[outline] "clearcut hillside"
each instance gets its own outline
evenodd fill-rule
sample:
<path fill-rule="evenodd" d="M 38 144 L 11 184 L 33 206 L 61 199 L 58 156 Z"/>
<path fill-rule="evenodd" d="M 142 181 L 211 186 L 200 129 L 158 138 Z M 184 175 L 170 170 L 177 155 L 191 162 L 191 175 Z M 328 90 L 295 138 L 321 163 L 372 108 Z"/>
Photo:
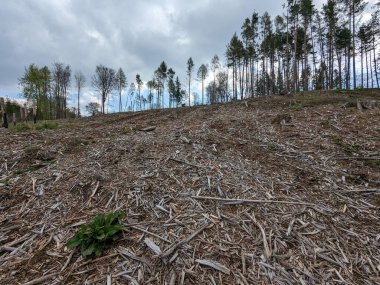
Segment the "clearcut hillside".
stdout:
<path fill-rule="evenodd" d="M 108 115 L 56 122 L 57 129 L 0 129 L 0 281 L 4 284 L 133 284 L 380 284 L 380 90 L 349 92 L 315 92 L 306 94 L 268 97 L 217 105 Z M 68 249 L 65 244 L 83 224 L 90 222 L 96 215 L 124 211 L 126 215 L 122 222 L 125 227 L 121 237 L 107 249 L 102 257 L 83 258 L 78 250 Z"/>

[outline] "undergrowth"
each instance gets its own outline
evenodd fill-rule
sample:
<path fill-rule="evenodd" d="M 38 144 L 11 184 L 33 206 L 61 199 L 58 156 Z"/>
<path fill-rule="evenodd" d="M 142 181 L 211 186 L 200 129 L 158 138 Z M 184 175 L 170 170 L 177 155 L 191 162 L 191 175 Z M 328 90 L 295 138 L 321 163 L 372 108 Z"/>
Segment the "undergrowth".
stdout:
<path fill-rule="evenodd" d="M 29 124 L 25 123 L 19 123 L 15 125 L 10 128 L 12 131 L 19 132 L 23 132 L 28 131 L 32 129 L 30 125 L 29 127 Z"/>
<path fill-rule="evenodd" d="M 42 122 L 35 125 L 35 129 L 37 130 L 50 129 L 55 129 L 59 128 L 59 125 L 57 123 L 53 122 L 45 121 L 46 122 Z"/>
<path fill-rule="evenodd" d="M 57 129 L 60 127 L 57 123 L 49 121 L 42 121 L 44 122 L 39 122 L 36 124 L 26 122 L 22 122 L 18 123 L 15 125 L 10 125 L 10 130 L 16 132 L 24 132 L 32 130 L 36 130 L 53 129 Z"/>

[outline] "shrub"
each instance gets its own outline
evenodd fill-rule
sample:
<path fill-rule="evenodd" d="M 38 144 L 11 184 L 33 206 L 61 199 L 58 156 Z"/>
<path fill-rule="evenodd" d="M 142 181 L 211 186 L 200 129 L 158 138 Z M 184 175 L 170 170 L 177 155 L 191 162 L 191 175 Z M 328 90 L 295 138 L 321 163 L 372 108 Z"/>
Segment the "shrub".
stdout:
<path fill-rule="evenodd" d="M 116 240 L 123 229 L 123 227 L 119 221 L 125 217 L 125 212 L 117 212 L 106 215 L 100 215 L 96 216 L 94 220 L 90 224 L 82 225 L 78 232 L 66 243 L 66 247 L 73 248 L 79 247 L 81 252 L 82 256 L 89 256 L 93 254 L 97 256 L 101 256 L 109 243 Z"/>

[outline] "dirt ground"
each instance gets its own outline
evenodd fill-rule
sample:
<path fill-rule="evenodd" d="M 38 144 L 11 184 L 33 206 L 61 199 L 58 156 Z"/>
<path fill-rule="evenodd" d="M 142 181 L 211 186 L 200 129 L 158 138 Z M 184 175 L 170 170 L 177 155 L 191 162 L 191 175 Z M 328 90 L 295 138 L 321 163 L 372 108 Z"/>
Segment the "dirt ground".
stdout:
<path fill-rule="evenodd" d="M 255 284 L 380 284 L 380 90 L 349 93 L 342 92 L 318 93 L 262 98 L 217 105 L 110 115 L 58 122 L 60 129 L 18 132 L 0 128 L 0 284 Z M 123 211 L 127 214 L 123 222 L 125 229 L 121 238 L 110 246 L 103 257 L 82 258 L 78 251 L 66 248 L 65 244 L 83 224 L 90 221 L 98 214 Z"/>

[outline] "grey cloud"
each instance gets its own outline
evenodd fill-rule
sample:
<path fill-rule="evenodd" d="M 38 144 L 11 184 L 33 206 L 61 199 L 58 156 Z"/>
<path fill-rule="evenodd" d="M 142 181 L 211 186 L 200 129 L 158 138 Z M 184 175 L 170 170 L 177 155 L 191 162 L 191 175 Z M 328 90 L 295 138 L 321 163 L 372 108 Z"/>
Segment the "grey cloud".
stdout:
<path fill-rule="evenodd" d="M 17 79 L 22 75 L 25 66 L 33 63 L 50 66 L 55 62 L 63 62 L 71 65 L 73 70 L 81 70 L 89 80 L 97 64 L 103 64 L 115 68 L 123 67 L 128 77 L 128 81 L 134 80 L 136 73 L 140 73 L 144 81 L 149 80 L 162 59 L 175 69 L 184 82 L 185 72 L 187 57 L 192 56 L 197 68 L 200 64 L 209 62 L 216 52 L 222 60 L 228 42 L 234 32 L 239 33 L 244 18 L 249 17 L 255 9 L 260 15 L 267 9 L 273 17 L 282 12 L 282 1 L 274 0 L 262 0 L 258 1 L 242 0 L 147 0 L 143 1 L 121 0 L 2 0 L 0 12 L 0 89 L 12 90 L 17 87 Z"/>

